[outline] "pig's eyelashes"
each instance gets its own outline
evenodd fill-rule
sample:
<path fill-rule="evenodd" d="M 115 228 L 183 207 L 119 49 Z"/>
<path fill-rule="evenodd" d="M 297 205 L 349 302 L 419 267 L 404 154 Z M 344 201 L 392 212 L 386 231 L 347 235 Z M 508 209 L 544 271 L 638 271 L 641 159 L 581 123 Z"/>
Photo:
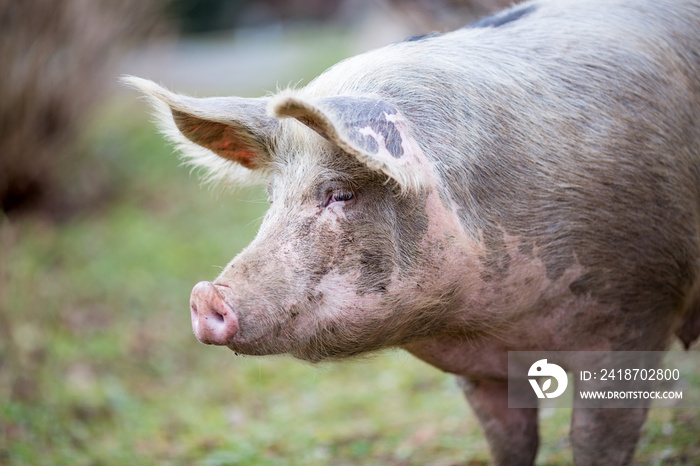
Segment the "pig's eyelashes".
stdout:
<path fill-rule="evenodd" d="M 337 207 L 345 206 L 356 201 L 357 194 L 354 188 L 345 180 L 330 180 L 322 183 L 316 187 L 315 191 L 316 197 L 322 207 L 328 207 L 337 203 Z"/>
<path fill-rule="evenodd" d="M 338 193 L 333 195 L 332 197 L 332 201 L 335 202 L 346 202 L 350 200 L 354 197 L 352 193 L 350 192 L 344 192 L 342 193 Z"/>
<path fill-rule="evenodd" d="M 349 191 L 341 191 L 339 192 L 335 192 L 330 195 L 325 204 L 326 208 L 327 207 L 335 203 L 341 202 L 345 205 L 351 202 L 355 199 L 355 195 Z"/>

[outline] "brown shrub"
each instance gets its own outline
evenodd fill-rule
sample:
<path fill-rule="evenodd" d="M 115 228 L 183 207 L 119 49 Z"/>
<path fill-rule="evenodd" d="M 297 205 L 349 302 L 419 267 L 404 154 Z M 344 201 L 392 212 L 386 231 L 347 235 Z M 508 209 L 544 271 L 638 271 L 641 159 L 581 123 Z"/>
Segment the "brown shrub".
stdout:
<path fill-rule="evenodd" d="M 7 213 L 31 209 L 49 210 L 64 207 L 73 201 L 66 199 L 70 177 L 58 175 L 81 170 L 81 151 L 77 149 L 76 138 L 88 113 L 114 82 L 113 66 L 129 45 L 154 33 L 157 29 L 161 0 L 0 0 L 0 126 L 0 209 Z"/>

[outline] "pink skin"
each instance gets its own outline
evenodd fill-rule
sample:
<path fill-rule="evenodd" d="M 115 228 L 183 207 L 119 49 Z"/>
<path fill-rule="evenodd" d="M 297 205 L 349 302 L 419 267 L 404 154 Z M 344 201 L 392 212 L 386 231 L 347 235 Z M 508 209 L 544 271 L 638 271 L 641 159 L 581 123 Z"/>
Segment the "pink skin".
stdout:
<path fill-rule="evenodd" d="M 195 336 L 201 342 L 206 344 L 225 345 L 234 337 L 238 330 L 238 320 L 234 311 L 226 302 L 211 282 L 202 281 L 196 284 L 192 291 L 190 303 L 192 325 Z"/>

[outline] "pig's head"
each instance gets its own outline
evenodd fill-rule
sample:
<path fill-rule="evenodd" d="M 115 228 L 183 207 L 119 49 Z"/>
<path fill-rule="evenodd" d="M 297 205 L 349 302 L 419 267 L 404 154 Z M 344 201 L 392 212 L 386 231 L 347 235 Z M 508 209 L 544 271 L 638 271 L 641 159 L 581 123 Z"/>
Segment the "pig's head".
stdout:
<path fill-rule="evenodd" d="M 316 97 L 288 91 L 268 99 L 219 98 L 196 99 L 173 94 L 149 81 L 126 77 L 127 83 L 145 92 L 166 117 L 166 132 L 195 163 L 210 168 L 216 177 L 265 178 L 271 204 L 254 241 L 227 265 L 215 282 L 200 282 L 192 291 L 190 307 L 194 333 L 201 342 L 225 346 L 239 353 L 256 355 L 286 353 L 312 361 L 350 356 L 384 347 L 405 344 L 441 331 L 459 295 L 460 278 L 445 271 L 444 263 L 459 261 L 459 223 L 436 186 L 435 176 L 401 111 L 390 103 L 367 95 Z"/>

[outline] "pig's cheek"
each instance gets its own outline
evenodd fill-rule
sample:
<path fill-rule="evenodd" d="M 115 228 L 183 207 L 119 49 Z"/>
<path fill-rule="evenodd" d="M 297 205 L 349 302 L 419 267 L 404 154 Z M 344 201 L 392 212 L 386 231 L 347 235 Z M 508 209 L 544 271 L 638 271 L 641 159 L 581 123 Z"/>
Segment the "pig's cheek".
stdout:
<path fill-rule="evenodd" d="M 340 322 L 353 322 L 353 327 L 362 327 L 363 316 L 381 317 L 379 313 L 383 296 L 378 293 L 366 294 L 360 293 L 356 285 L 360 273 L 356 270 L 345 273 L 334 271 L 326 275 L 319 283 L 315 289 L 316 295 L 323 297 L 313 302 L 307 312 L 297 318 L 298 331 L 306 334 L 311 335 L 315 329 L 324 327 L 328 324 Z"/>

